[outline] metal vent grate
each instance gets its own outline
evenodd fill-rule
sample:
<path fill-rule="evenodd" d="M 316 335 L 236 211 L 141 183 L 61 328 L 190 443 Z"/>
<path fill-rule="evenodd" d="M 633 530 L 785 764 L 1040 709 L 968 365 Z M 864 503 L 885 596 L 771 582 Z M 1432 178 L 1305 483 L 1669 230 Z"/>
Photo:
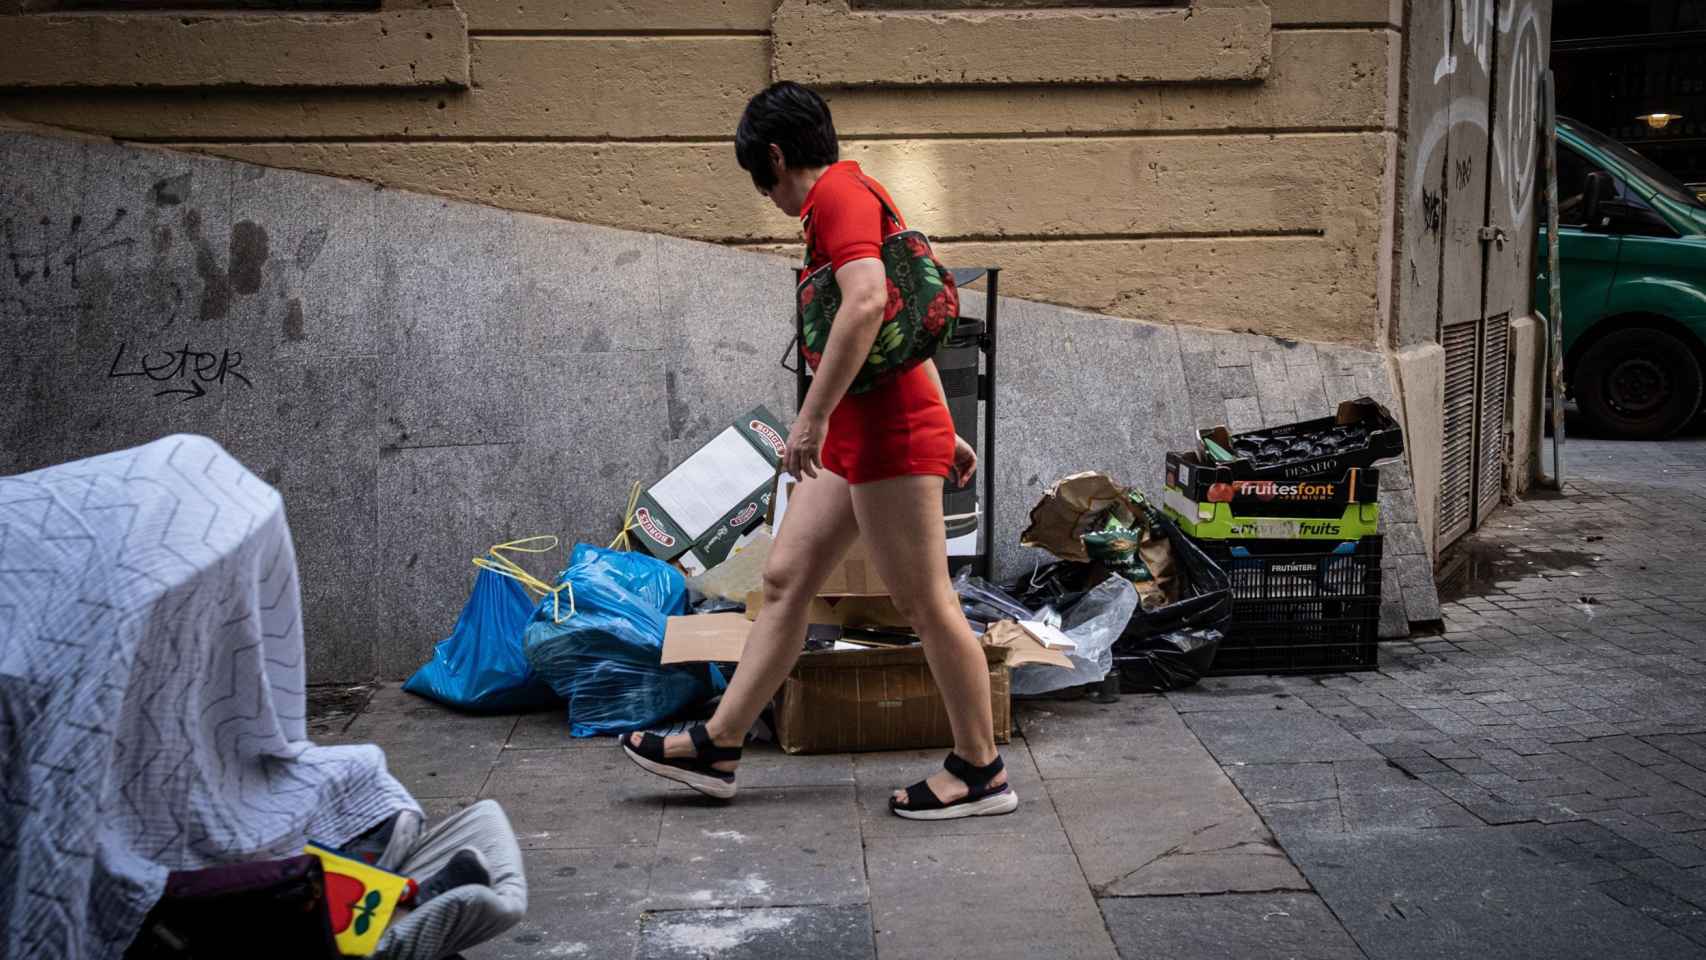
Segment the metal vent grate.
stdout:
<path fill-rule="evenodd" d="M 1479 399 L 1480 407 L 1477 427 L 1478 443 L 1478 468 L 1476 482 L 1476 511 L 1474 523 L 1477 527 L 1500 502 L 1503 491 L 1503 483 L 1506 400 L 1508 388 L 1509 313 L 1486 319 L 1482 340 Z"/>
<path fill-rule="evenodd" d="M 1473 515 L 1472 505 L 1475 458 L 1476 373 L 1477 361 L 1477 321 L 1445 327 L 1442 339 L 1445 357 L 1445 377 L 1444 440 L 1437 529 L 1439 546 L 1448 545 L 1470 528 Z"/>

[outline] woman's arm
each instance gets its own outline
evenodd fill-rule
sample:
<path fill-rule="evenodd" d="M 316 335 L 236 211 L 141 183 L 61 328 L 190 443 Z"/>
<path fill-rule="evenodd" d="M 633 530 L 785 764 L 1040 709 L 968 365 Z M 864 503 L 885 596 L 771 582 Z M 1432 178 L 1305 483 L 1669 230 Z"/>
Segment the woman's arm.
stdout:
<path fill-rule="evenodd" d="M 839 404 L 866 361 L 880 328 L 887 299 L 886 275 L 881 259 L 863 258 L 846 263 L 834 273 L 843 298 L 831 328 L 829 338 L 794 427 L 790 434 L 784 467 L 793 475 L 813 477 L 822 464 L 819 457 L 830 413 Z"/>

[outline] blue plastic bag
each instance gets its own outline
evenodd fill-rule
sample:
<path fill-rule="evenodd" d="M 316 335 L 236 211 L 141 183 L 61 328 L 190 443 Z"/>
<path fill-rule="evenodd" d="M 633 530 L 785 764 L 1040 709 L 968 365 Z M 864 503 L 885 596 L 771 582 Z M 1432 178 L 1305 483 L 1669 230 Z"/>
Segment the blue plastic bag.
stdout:
<path fill-rule="evenodd" d="M 522 650 L 522 636 L 536 604 L 518 581 L 483 566 L 479 571 L 469 597 L 450 635 L 436 645 L 433 657 L 406 682 L 403 689 L 466 711 L 496 713 L 526 711 L 560 702 L 553 690 L 534 675 Z"/>
<path fill-rule="evenodd" d="M 660 664 L 667 617 L 687 613 L 685 580 L 675 568 L 645 554 L 611 550 L 580 544 L 574 548 L 569 566 L 559 576 L 557 584 L 571 587 L 575 612 L 566 618 L 554 612 L 550 596 L 538 606 L 524 632 L 523 651 L 538 676 L 568 703 L 568 717 L 574 737 L 608 735 L 652 727 L 713 696 L 724 687 L 721 676 L 707 664 Z"/>

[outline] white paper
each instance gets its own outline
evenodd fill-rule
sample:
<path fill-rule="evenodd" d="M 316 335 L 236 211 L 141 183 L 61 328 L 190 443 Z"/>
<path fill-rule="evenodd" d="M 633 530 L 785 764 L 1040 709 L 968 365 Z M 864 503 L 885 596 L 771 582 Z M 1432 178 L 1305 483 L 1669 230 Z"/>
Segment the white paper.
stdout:
<path fill-rule="evenodd" d="M 690 539 L 697 539 L 774 476 L 774 466 L 732 425 L 691 456 L 648 491 Z"/>
<path fill-rule="evenodd" d="M 1047 649 L 1065 651 L 1071 651 L 1076 650 L 1077 645 L 1075 641 L 1057 628 L 1038 621 L 1020 621 L 1020 626 Z"/>

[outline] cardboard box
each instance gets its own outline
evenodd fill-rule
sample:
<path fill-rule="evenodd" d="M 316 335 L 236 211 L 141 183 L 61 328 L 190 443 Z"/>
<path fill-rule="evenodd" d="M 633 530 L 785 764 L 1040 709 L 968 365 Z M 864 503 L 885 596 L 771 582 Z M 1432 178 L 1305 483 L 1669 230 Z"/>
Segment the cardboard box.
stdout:
<path fill-rule="evenodd" d="M 782 425 L 768 410 L 760 406 L 732 424 L 640 496 L 631 525 L 635 542 L 653 557 L 678 564 L 689 576 L 700 574 L 724 561 L 742 536 L 764 523 L 771 511 L 778 466 L 786 448 Z"/>
<path fill-rule="evenodd" d="M 836 753 L 896 749 L 951 748 L 953 739 L 947 713 L 919 646 L 905 648 L 805 653 L 784 684 L 777 720 L 779 744 L 786 753 Z M 994 740 L 1007 744 L 1011 727 L 1010 668 L 1002 651 L 987 647 Z"/>
<path fill-rule="evenodd" d="M 1342 476 L 1347 469 L 1371 467 L 1379 461 L 1400 456 L 1403 452 L 1403 430 L 1387 409 L 1369 397 L 1340 402 L 1334 416 L 1303 421 L 1291 424 L 1234 434 L 1224 425 L 1198 431 L 1200 451 L 1208 457 L 1207 440 L 1235 456 L 1222 464 L 1238 479 L 1294 479 Z M 1361 443 L 1338 450 L 1260 465 L 1235 451 L 1242 441 L 1258 438 L 1287 442 L 1333 432 L 1336 427 L 1361 427 L 1365 432 Z"/>
<path fill-rule="evenodd" d="M 1229 503 L 1199 503 L 1188 500 L 1175 488 L 1168 488 L 1164 493 L 1164 511 L 1187 535 L 1202 540 L 1256 539 L 1348 541 L 1378 534 L 1380 509 L 1378 503 L 1349 503 L 1336 515 L 1327 517 L 1249 516 L 1236 513 Z"/>
<path fill-rule="evenodd" d="M 953 744 L 945 709 L 919 646 L 888 649 L 806 651 L 784 684 L 777 734 L 785 752 L 805 753 L 948 747 Z M 669 618 L 662 655 L 662 662 L 739 662 L 751 624 L 740 613 Z M 1071 666 L 1062 652 L 1049 650 L 1015 623 L 995 624 L 983 640 L 990 671 L 994 734 L 998 742 L 1007 742 L 1011 722 L 1009 670 L 1026 662 Z"/>
<path fill-rule="evenodd" d="M 1308 478 L 1296 480 L 1244 479 L 1236 477 L 1232 467 L 1213 462 L 1196 451 L 1167 453 L 1164 486 L 1169 494 L 1177 493 L 1183 500 L 1199 503 L 1229 503 L 1236 514 L 1302 517 L 1335 517 L 1342 514 L 1348 503 L 1378 503 L 1380 474 L 1379 468 L 1351 468 L 1338 478 Z"/>

